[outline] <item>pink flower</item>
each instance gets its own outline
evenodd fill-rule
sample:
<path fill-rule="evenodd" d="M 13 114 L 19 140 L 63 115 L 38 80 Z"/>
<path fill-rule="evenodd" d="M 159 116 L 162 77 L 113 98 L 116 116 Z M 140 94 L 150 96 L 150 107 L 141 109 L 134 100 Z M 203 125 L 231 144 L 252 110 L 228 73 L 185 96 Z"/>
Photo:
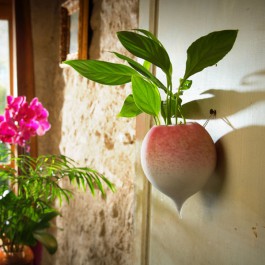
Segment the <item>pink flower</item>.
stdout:
<path fill-rule="evenodd" d="M 7 96 L 7 104 L 4 115 L 0 115 L 0 140 L 7 143 L 16 144 L 23 146 L 29 141 L 31 137 L 38 135 L 44 135 L 51 127 L 48 121 L 48 117 L 49 113 L 42 105 L 37 98 L 34 98 L 29 105 L 26 101 L 26 97 L 22 96 L 16 97 L 11 96 Z"/>
<path fill-rule="evenodd" d="M 42 105 L 38 100 L 39 99 L 35 98 L 31 101 L 29 108 L 35 112 L 36 121 L 38 122 L 38 126 L 39 125 L 37 130 L 36 133 L 41 136 L 45 134 L 50 128 L 51 126 L 49 122 L 47 120 L 49 114 L 48 112 Z"/>
<path fill-rule="evenodd" d="M 16 134 L 17 130 L 16 126 L 15 126 L 11 123 L 5 122 L 7 121 L 2 121 L 0 124 L 0 139 L 2 142 L 9 143 L 13 143 L 13 139 Z M 1 118 L 2 120 L 2 117 Z"/>
<path fill-rule="evenodd" d="M 26 102 L 26 98 L 27 97 L 23 96 L 14 97 L 10 95 L 8 97 L 7 95 L 7 100 L 8 106 L 7 104 L 7 109 L 14 110 L 12 111 L 16 112 L 20 109 L 21 105 L 23 105 L 24 102 Z"/>

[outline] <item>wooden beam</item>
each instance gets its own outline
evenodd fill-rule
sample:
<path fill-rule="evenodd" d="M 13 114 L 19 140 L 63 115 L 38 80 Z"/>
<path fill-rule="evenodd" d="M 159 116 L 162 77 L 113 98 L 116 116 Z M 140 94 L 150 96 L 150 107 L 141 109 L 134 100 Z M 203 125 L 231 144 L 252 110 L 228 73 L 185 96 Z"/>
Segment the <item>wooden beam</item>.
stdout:
<path fill-rule="evenodd" d="M 31 21 L 30 0 L 15 0 L 15 22 L 16 44 L 16 53 L 17 75 L 17 83 L 18 95 L 25 95 L 28 101 L 29 101 L 35 97 L 34 73 L 33 56 L 32 32 L 31 29 Z M 31 156 L 37 156 L 37 141 L 36 137 L 31 139 Z"/>

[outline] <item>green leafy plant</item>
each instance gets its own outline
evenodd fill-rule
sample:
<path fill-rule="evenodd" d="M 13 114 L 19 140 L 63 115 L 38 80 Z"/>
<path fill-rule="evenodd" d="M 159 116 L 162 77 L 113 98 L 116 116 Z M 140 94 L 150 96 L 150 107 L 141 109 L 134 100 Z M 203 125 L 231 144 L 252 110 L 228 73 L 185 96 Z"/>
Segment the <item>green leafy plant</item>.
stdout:
<path fill-rule="evenodd" d="M 190 77 L 206 68 L 217 64 L 232 48 L 236 39 L 238 30 L 226 30 L 213 32 L 196 40 L 190 46 L 187 50 L 186 68 L 183 77 L 180 79 L 178 89 L 173 89 L 172 74 L 172 64 L 169 56 L 164 46 L 151 32 L 141 29 L 137 29 L 133 31 L 121 31 L 117 33 L 117 37 L 126 50 L 130 52 L 137 59 L 135 60 L 116 52 L 112 53 L 128 64 L 127 65 L 96 60 L 69 60 L 64 62 L 72 67 L 83 76 L 98 83 L 108 85 L 120 85 L 132 82 L 132 93 L 128 95 L 118 116 L 123 117 L 134 117 L 143 112 L 153 116 L 156 124 L 160 124 L 161 115 L 166 125 L 171 125 L 174 118 L 173 124 L 186 123 L 182 108 L 182 101 L 181 97 L 184 91 L 190 89 L 192 83 Z M 166 85 L 150 71 L 152 65 L 161 69 L 165 75 L 166 79 Z M 143 59 L 145 63 L 139 64 L 138 58 Z M 162 99 L 161 94 L 166 94 L 165 99 Z"/>
<path fill-rule="evenodd" d="M 57 243 L 56 239 L 49 231 L 53 219 L 61 213 L 54 207 L 57 199 L 61 204 L 64 200 L 68 203 L 73 194 L 71 190 L 61 187 L 60 183 L 63 179 L 67 179 L 78 187 L 84 190 L 89 189 L 93 196 L 95 193 L 95 189 L 99 190 L 104 197 L 105 194 L 103 183 L 114 192 L 115 186 L 104 176 L 97 171 L 88 167 L 80 167 L 71 159 L 62 155 L 43 155 L 35 158 L 30 155 L 30 147 L 29 143 L 31 138 L 37 135 L 43 135 L 52 127 L 48 121 L 48 112 L 35 97 L 29 104 L 24 96 L 15 97 L 8 96 L 4 115 L 0 115 L 0 140 L 2 144 L 0 152 L 0 160 L 2 164 L 0 168 L 0 250 L 4 250 L 7 253 L 21 252 L 24 245 L 34 246 L 38 241 L 42 243 L 51 254 L 55 253 L 57 249 Z M 18 156 L 14 155 L 6 145 L 12 144 L 21 148 Z"/>
<path fill-rule="evenodd" d="M 8 165 L 4 166 L 0 171 L 0 179 L 7 182 L 1 185 L 0 190 L 0 239 L 2 239 L 3 247 L 6 252 L 15 252 L 20 250 L 23 245 L 34 246 L 39 241 L 46 247 L 50 254 L 56 253 L 57 247 L 57 242 L 55 237 L 47 230 L 51 227 L 51 222 L 59 213 L 54 204 L 57 198 L 61 204 L 64 200 L 69 204 L 69 199 L 73 197 L 73 191 L 60 187 L 60 182 L 64 179 L 68 179 L 70 183 L 75 183 L 76 186 L 84 190 L 88 188 L 93 195 L 95 195 L 95 190 L 99 190 L 105 197 L 105 192 L 103 186 L 103 181 L 113 192 L 115 189 L 113 185 L 105 176 L 90 168 L 76 166 L 74 161 L 67 157 L 62 155 L 46 155 L 33 158 L 28 155 L 19 155 L 18 157 L 12 156 L 12 160 L 18 166 L 14 168 Z M 12 183 L 11 187 L 7 184 Z"/>

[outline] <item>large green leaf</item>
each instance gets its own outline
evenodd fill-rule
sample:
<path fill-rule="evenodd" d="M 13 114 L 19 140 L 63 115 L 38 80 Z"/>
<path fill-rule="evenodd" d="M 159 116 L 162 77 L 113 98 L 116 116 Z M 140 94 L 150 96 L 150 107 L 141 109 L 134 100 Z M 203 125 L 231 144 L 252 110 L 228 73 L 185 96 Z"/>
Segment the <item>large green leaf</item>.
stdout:
<path fill-rule="evenodd" d="M 187 51 L 186 71 L 185 72 L 184 79 L 188 78 L 192 75 L 203 70 L 205 68 L 213 65 L 220 61 L 232 48 L 237 36 L 238 30 L 225 30 L 213 32 L 196 40 L 196 41 L 191 44 Z"/>
<path fill-rule="evenodd" d="M 63 62 L 69 65 L 75 69 L 79 73 L 83 76 L 90 80 L 97 82 L 101 84 L 110 85 L 119 85 L 127 83 L 131 81 L 131 76 L 137 74 L 137 72 L 131 68 L 125 65 L 120 64 L 94 60 L 70 60 Z"/>
<path fill-rule="evenodd" d="M 135 103 L 139 109 L 146 113 L 151 115 L 158 116 L 158 115 L 160 111 L 160 103 L 161 101 L 159 92 L 157 87 L 153 84 L 144 79 L 144 78 L 136 76 L 132 76 L 132 84 L 133 96 Z"/>
<path fill-rule="evenodd" d="M 120 41 L 125 48 L 134 55 L 138 57 L 148 61 L 161 68 L 165 72 L 167 76 L 171 76 L 172 67 L 167 51 L 156 41 L 151 38 L 147 37 L 135 32 L 123 31 L 119 31 L 117 35 Z"/>
<path fill-rule="evenodd" d="M 159 79 L 158 79 L 145 67 L 141 65 L 141 64 L 126 56 L 116 52 L 113 53 L 119 58 L 127 61 L 130 65 L 132 67 L 138 72 L 144 76 L 148 78 L 155 84 L 160 88 L 164 90 L 166 93 L 167 89 L 162 83 L 161 83 Z"/>
<path fill-rule="evenodd" d="M 153 40 L 153 41 L 157 42 L 160 46 L 164 48 L 164 47 L 157 37 L 152 33 L 150 31 L 143 29 L 134 29 L 137 31 L 142 33 Z"/>
<path fill-rule="evenodd" d="M 134 99 L 132 94 L 130 94 L 125 100 L 122 108 L 119 114 L 118 113 L 118 117 L 134 117 L 142 113 L 142 110 L 139 109 L 135 103 Z"/>

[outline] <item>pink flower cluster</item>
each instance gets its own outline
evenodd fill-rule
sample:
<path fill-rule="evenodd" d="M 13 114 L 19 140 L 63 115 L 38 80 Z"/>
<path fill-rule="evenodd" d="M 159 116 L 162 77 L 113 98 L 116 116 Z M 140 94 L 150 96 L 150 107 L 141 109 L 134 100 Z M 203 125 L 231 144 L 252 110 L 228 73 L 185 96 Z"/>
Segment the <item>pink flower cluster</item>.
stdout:
<path fill-rule="evenodd" d="M 24 96 L 12 97 L 14 96 L 7 96 L 7 104 L 4 115 L 0 115 L 0 140 L 5 143 L 17 144 L 24 147 L 31 137 L 38 135 L 43 135 L 49 130 L 51 126 L 47 119 L 49 114 L 48 112 L 42 105 L 38 100 L 38 98 L 34 98 L 29 104 L 26 101 L 26 97 Z"/>

